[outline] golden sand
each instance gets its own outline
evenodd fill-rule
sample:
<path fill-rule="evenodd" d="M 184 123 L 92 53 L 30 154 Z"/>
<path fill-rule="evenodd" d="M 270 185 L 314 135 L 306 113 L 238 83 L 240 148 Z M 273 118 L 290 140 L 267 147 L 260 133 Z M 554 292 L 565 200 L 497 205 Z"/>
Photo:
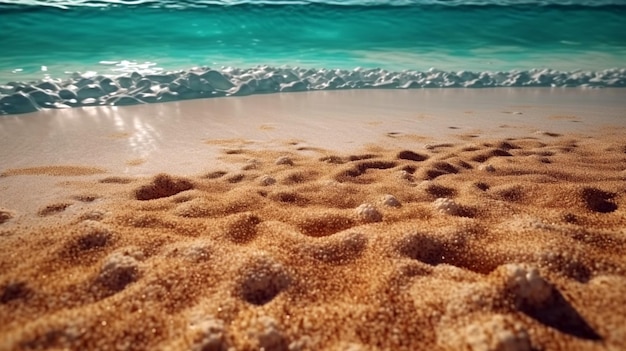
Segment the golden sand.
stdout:
<path fill-rule="evenodd" d="M 4 177 L 92 175 L 78 180 L 65 177 L 63 194 L 18 224 L 15 209 L 0 208 L 0 350 L 27 349 L 274 350 L 626 350 L 626 143 L 620 135 L 599 137 L 546 133 L 492 141 L 486 135 L 468 135 L 423 146 L 416 141 L 406 140 L 406 148 L 369 147 L 349 155 L 290 143 L 282 149 L 256 149 L 242 141 L 236 152 L 227 144 L 219 159 L 232 167 L 213 169 L 193 177 L 175 176 L 176 172 L 145 177 L 99 174 L 104 170 L 75 166 L 47 167 L 6 170 Z"/>
<path fill-rule="evenodd" d="M 1 173 L 0 176 L 32 175 L 66 176 L 78 176 L 105 173 L 105 171 L 101 169 L 93 167 L 74 166 L 58 165 L 53 166 L 31 167 L 26 168 L 8 169 Z"/>

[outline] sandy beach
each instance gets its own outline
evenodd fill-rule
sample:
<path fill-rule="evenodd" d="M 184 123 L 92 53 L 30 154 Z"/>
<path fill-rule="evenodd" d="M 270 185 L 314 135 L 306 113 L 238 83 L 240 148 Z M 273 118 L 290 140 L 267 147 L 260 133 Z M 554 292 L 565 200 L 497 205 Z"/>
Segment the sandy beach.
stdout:
<path fill-rule="evenodd" d="M 60 349 L 221 350 L 626 350 L 626 114 L 624 89 L 497 88 L 493 89 L 357 90 L 258 95 L 119 107 L 109 106 L 51 110 L 0 117 L 0 350 Z"/>

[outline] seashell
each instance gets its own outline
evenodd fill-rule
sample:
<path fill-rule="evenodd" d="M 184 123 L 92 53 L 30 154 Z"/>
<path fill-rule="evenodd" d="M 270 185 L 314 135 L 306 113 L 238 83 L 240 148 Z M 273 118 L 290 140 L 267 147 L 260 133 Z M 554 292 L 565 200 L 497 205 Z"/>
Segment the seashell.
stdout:
<path fill-rule="evenodd" d="M 553 290 L 550 284 L 541 277 L 537 269 L 533 267 L 527 267 L 517 264 L 506 264 L 505 269 L 507 281 L 506 282 L 507 286 L 522 303 L 533 306 L 537 306 L 541 305 L 547 301 L 552 297 Z"/>
<path fill-rule="evenodd" d="M 378 222 L 382 220 L 382 215 L 372 204 L 366 203 L 357 207 L 355 211 L 358 217 L 368 222 Z"/>
<path fill-rule="evenodd" d="M 453 200 L 449 198 L 437 198 L 433 203 L 433 205 L 439 212 L 451 215 L 458 215 L 461 211 L 461 207 Z"/>
<path fill-rule="evenodd" d="M 390 207 L 400 207 L 401 205 L 400 201 L 394 196 L 390 194 L 387 194 L 382 197 L 382 201 L 383 205 Z"/>

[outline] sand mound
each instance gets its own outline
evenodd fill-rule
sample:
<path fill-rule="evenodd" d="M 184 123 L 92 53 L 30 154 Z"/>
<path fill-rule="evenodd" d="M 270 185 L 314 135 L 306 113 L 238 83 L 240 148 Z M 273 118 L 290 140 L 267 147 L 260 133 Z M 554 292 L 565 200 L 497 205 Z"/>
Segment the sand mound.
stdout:
<path fill-rule="evenodd" d="M 10 211 L 2 209 L 0 209 L 0 224 L 2 224 L 8 221 L 12 218 L 14 217 L 13 213 Z"/>
<path fill-rule="evenodd" d="M 625 158 L 622 140 L 543 134 L 517 139 L 487 140 L 480 136 L 424 146 L 408 143 L 399 149 L 378 147 L 351 154 L 290 145 L 281 150 L 243 149 L 221 153 L 220 160 L 233 165 L 229 171 L 209 168 L 195 178 L 161 174 L 146 178 L 118 176 L 62 183 L 64 193 L 25 220 L 9 208 L 0 211 L 0 349 L 68 349 L 319 350 L 533 350 L 544 349 L 575 350 L 626 349 L 626 189 L 623 175 Z M 94 169 L 63 166 L 4 171 L 3 176 L 94 174 Z"/>
<path fill-rule="evenodd" d="M 192 189 L 193 185 L 190 181 L 183 179 L 175 179 L 165 174 L 161 174 L 156 176 L 150 184 L 138 188 L 135 192 L 136 199 L 141 200 L 151 200 L 171 196 L 186 190 Z"/>

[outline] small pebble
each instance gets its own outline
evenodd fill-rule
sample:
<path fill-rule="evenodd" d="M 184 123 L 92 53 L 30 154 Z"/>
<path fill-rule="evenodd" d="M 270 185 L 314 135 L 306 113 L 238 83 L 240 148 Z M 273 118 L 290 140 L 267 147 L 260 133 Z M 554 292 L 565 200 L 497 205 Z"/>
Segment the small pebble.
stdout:
<path fill-rule="evenodd" d="M 387 194 L 382 197 L 382 202 L 385 206 L 392 207 L 400 207 L 401 205 L 400 201 L 394 196 L 390 194 Z"/>
<path fill-rule="evenodd" d="M 457 215 L 460 213 L 461 209 L 459 205 L 453 200 L 449 198 L 437 198 L 433 203 L 433 205 L 439 212 L 451 215 Z"/>
<path fill-rule="evenodd" d="M 276 165 L 286 165 L 293 166 L 294 164 L 292 159 L 286 156 L 280 156 L 275 162 Z"/>
<path fill-rule="evenodd" d="M 401 179 L 407 180 L 409 181 L 413 181 L 414 179 L 413 175 L 405 170 L 401 170 L 399 173 L 400 180 Z"/>
<path fill-rule="evenodd" d="M 264 186 L 267 186 L 275 184 L 276 182 L 275 178 L 272 177 L 268 175 L 265 175 L 260 178 L 260 184 Z"/>
<path fill-rule="evenodd" d="M 477 168 L 481 171 L 491 172 L 495 172 L 495 168 L 494 166 L 490 164 L 485 164 L 487 165 L 481 165 Z"/>
<path fill-rule="evenodd" d="M 382 220 L 382 214 L 371 204 L 366 203 L 362 204 L 356 208 L 356 213 L 358 217 L 368 222 L 378 222 Z"/>

